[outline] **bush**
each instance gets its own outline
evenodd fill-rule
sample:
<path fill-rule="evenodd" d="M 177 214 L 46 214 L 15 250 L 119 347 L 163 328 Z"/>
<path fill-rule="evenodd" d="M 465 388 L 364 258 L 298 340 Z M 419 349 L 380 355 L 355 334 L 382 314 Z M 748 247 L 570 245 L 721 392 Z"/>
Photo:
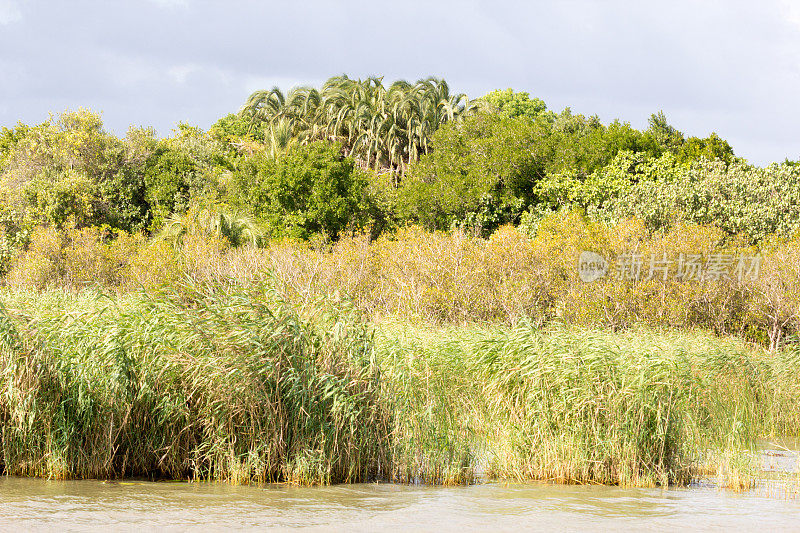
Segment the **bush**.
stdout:
<path fill-rule="evenodd" d="M 308 238 L 314 235 L 324 235 L 334 240 L 348 229 L 357 230 L 366 224 L 367 179 L 363 172 L 356 168 L 352 158 L 342 156 L 338 145 L 321 141 L 305 145 L 299 145 L 277 159 L 255 156 L 247 161 L 233 179 L 232 205 L 253 214 L 257 220 L 265 224 L 273 236 L 289 236 Z"/>
<path fill-rule="evenodd" d="M 143 234 L 133 234 L 101 227 L 71 228 L 61 231 L 51 228 L 38 228 L 34 231 L 29 248 L 15 260 L 6 278 L 7 284 L 13 287 L 41 290 L 54 287 L 66 287 L 74 289 L 91 286 L 130 290 L 142 286 L 153 287 L 176 280 L 185 269 L 174 249 L 166 243 L 148 243 Z"/>
<path fill-rule="evenodd" d="M 610 220 L 634 217 L 644 220 L 651 230 L 662 229 L 677 221 L 687 221 L 699 224 L 716 224 L 729 235 L 743 235 L 752 243 L 758 243 L 773 235 L 789 237 L 800 227 L 800 169 L 790 164 L 774 164 L 761 169 L 739 161 L 727 166 L 723 161 L 702 161 L 690 167 L 676 179 L 671 175 L 656 175 L 652 178 L 633 182 L 627 190 L 605 206 L 600 206 L 601 215 Z"/>
<path fill-rule="evenodd" d="M 36 231 L 29 250 L 14 262 L 6 282 L 13 287 L 80 287 L 97 283 L 117 290 L 165 286 L 186 275 L 200 281 L 250 283 L 275 280 L 288 300 L 304 305 L 319 297 L 347 295 L 360 310 L 377 319 L 398 317 L 444 324 L 472 322 L 515 323 L 523 319 L 541 324 L 554 322 L 619 330 L 645 324 L 654 328 L 706 329 L 720 335 L 735 334 L 776 349 L 800 331 L 800 299 L 793 287 L 800 286 L 800 274 L 794 266 L 800 249 L 797 239 L 777 240 L 760 250 L 731 238 L 719 228 L 678 222 L 667 232 L 651 233 L 643 222 L 632 219 L 609 226 L 574 212 L 560 212 L 542 218 L 533 237 L 507 225 L 495 231 L 488 240 L 462 230 L 432 233 L 417 227 L 408 227 L 372 241 L 365 235 L 326 244 L 287 239 L 270 241 L 265 248 L 248 247 L 234 248 L 226 237 L 188 231 L 179 242 L 159 240 L 147 244 L 142 236 L 93 228 L 73 229 L 60 233 L 53 229 Z M 713 257 L 726 261 L 727 276 L 682 280 L 675 277 L 678 259 L 697 254 L 704 269 Z M 607 276 L 587 284 L 578 277 L 578 261 L 583 250 L 598 253 L 609 261 Z M 623 270 L 625 254 L 636 254 L 640 270 L 639 279 L 629 279 Z M 755 276 L 737 276 L 735 269 L 741 260 L 746 268 L 755 257 L 761 257 L 760 270 Z M 669 272 L 666 280 L 657 266 L 653 276 L 647 277 L 651 259 L 656 263 L 666 259 Z"/>

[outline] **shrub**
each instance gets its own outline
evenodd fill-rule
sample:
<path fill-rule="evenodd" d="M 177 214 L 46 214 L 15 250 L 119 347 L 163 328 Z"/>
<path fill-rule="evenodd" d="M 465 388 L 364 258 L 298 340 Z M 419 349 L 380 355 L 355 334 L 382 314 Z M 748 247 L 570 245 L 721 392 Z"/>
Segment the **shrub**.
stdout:
<path fill-rule="evenodd" d="M 609 203 L 604 216 L 612 220 L 634 217 L 644 220 L 651 230 L 662 229 L 679 220 L 703 224 L 716 224 L 729 235 L 744 235 L 752 243 L 758 243 L 773 235 L 787 237 L 793 234 L 800 225 L 800 169 L 790 164 L 773 164 L 764 168 L 757 168 L 742 162 L 735 162 L 729 166 L 721 161 L 702 161 L 693 165 L 677 179 L 669 178 L 645 179 L 632 184 L 628 190 Z"/>
<path fill-rule="evenodd" d="M 75 289 L 94 285 L 116 289 L 133 289 L 141 284 L 151 286 L 177 279 L 180 263 L 173 248 L 156 243 L 148 244 L 143 234 L 133 234 L 101 227 L 73 228 L 61 231 L 51 228 L 38 228 L 34 231 L 29 248 L 15 260 L 7 276 L 7 284 L 13 287 L 28 288 L 40 290 L 50 287 L 66 287 Z"/>
<path fill-rule="evenodd" d="M 326 142 L 316 142 L 306 145 L 299 145 L 277 159 L 255 156 L 247 161 L 233 179 L 232 206 L 252 213 L 257 220 L 265 224 L 273 236 L 290 236 L 308 238 L 316 234 L 335 239 L 348 229 L 357 229 L 364 226 L 367 209 L 366 200 L 367 179 L 362 171 L 356 168 L 352 158 L 342 156 L 338 145 Z"/>

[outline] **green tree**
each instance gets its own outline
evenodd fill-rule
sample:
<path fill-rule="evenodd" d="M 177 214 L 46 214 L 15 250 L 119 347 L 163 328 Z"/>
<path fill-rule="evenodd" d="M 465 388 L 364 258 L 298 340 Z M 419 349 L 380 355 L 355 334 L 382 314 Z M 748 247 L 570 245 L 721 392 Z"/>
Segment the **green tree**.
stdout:
<path fill-rule="evenodd" d="M 357 168 L 352 158 L 342 156 L 340 145 L 323 141 L 303 145 L 297 145 L 278 158 L 261 156 L 249 158 L 235 175 L 231 201 L 234 207 L 251 212 L 258 221 L 265 225 L 273 236 L 286 235 L 305 238 L 320 234 L 336 239 L 346 229 L 363 227 L 366 221 L 367 206 L 366 201 L 367 180 L 365 174 Z"/>
<path fill-rule="evenodd" d="M 607 203 L 598 215 L 612 221 L 633 217 L 643 220 L 652 231 L 663 230 L 678 221 L 687 221 L 699 224 L 714 224 L 730 235 L 742 235 L 752 243 L 758 243 L 772 235 L 789 237 L 800 229 L 800 167 L 788 164 L 774 164 L 761 168 L 735 160 L 729 165 L 719 159 L 712 161 L 703 159 L 677 167 L 677 171 L 662 168 L 635 182 L 623 193 Z"/>
<path fill-rule="evenodd" d="M 339 141 L 347 154 L 357 159 L 365 166 L 404 173 L 407 165 L 429 151 L 431 135 L 444 123 L 458 120 L 475 107 L 464 94 L 453 94 L 444 80 L 433 77 L 420 80 L 413 84 L 400 80 L 386 87 L 380 77 L 355 80 L 342 76 L 328 79 L 320 90 L 310 87 L 298 87 L 285 94 L 278 88 L 253 92 L 239 114 L 252 120 L 253 128 L 263 131 L 266 138 L 282 136 L 284 145 L 287 130 L 301 144 L 323 139 Z M 280 133 L 276 128 L 280 124 Z"/>
<path fill-rule="evenodd" d="M 511 118 L 496 113 L 481 113 L 465 119 L 462 123 L 447 125 L 438 130 L 433 138 L 433 151 L 411 167 L 398 192 L 398 209 L 402 219 L 419 223 L 431 229 L 447 229 L 453 225 L 468 224 L 489 231 L 500 224 L 515 221 L 532 199 L 533 185 L 544 176 L 546 167 L 552 156 L 549 123 L 541 119 L 534 121 L 523 117 Z"/>
<path fill-rule="evenodd" d="M 166 218 L 175 213 L 183 213 L 188 207 L 191 185 L 196 181 L 199 170 L 197 163 L 186 153 L 180 150 L 171 149 L 162 142 L 147 162 L 144 177 L 146 189 L 145 198 L 151 209 L 152 223 L 152 228 L 160 228 Z"/>
<path fill-rule="evenodd" d="M 222 181 L 226 181 L 235 167 L 235 163 L 223 143 L 211 134 L 195 127 L 180 123 L 174 136 L 160 141 L 145 163 L 144 178 L 146 190 L 145 197 L 150 209 L 150 229 L 157 231 L 168 217 L 185 213 L 192 199 L 219 197 L 222 192 Z"/>
<path fill-rule="evenodd" d="M 587 117 L 573 114 L 567 107 L 557 118 L 554 124 L 552 133 L 553 155 L 547 166 L 547 173 L 574 172 L 586 176 L 610 163 L 621 151 L 641 152 L 656 156 L 660 155 L 663 150 L 650 136 L 633 128 L 627 123 L 614 121 L 607 126 L 601 123 L 598 117 Z"/>
<path fill-rule="evenodd" d="M 252 121 L 242 115 L 231 113 L 217 120 L 210 128 L 209 133 L 216 139 L 225 142 L 235 142 L 242 139 L 257 140 L 264 140 L 264 135 L 263 128 L 252 128 Z"/>
<path fill-rule="evenodd" d="M 100 115 L 84 109 L 52 116 L 47 122 L 34 126 L 17 125 L 13 133 L 3 135 L 7 152 L 0 185 L 4 192 L 7 213 L 15 213 L 23 226 L 33 223 L 63 225 L 71 216 L 77 225 L 113 224 L 120 219 L 117 212 L 119 196 L 112 193 L 113 183 L 122 169 L 129 165 L 125 157 L 126 149 L 122 141 L 104 130 Z"/>
<path fill-rule="evenodd" d="M 649 127 L 647 132 L 662 149 L 677 153 L 683 145 L 685 141 L 683 133 L 670 125 L 663 110 L 651 115 L 648 121 Z"/>
<path fill-rule="evenodd" d="M 551 174 L 536 184 L 535 192 L 539 205 L 550 211 L 558 210 L 563 208 L 582 210 L 591 213 L 595 213 L 607 206 L 609 202 L 613 202 L 629 193 L 634 185 L 641 182 L 672 182 L 678 180 L 688 170 L 688 165 L 681 164 L 673 154 L 666 152 L 657 158 L 643 152 L 624 151 L 619 152 L 609 164 L 595 170 L 587 176 L 578 170 L 573 169 Z"/>
<path fill-rule="evenodd" d="M 534 119 L 541 117 L 545 117 L 548 121 L 554 121 L 556 116 L 552 111 L 548 111 L 546 103 L 542 100 L 538 98 L 531 98 L 528 92 L 517 92 L 510 88 L 503 90 L 495 90 L 481 97 L 479 101 L 494 110 L 510 118 L 523 117 Z"/>
<path fill-rule="evenodd" d="M 712 132 L 712 134 L 705 138 L 691 137 L 683 144 L 678 152 L 678 159 L 683 162 L 697 161 L 702 158 L 710 160 L 720 159 L 729 165 L 733 161 L 735 157 L 733 149 L 729 143 Z"/>

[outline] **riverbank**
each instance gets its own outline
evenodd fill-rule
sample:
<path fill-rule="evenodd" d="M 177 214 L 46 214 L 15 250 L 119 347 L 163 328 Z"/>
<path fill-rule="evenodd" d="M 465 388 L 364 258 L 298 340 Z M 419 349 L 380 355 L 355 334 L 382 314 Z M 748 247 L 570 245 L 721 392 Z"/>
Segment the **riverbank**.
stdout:
<path fill-rule="evenodd" d="M 751 487 L 759 475 L 759 461 L 753 453 L 762 437 L 800 435 L 800 380 L 796 351 L 769 353 L 736 340 L 695 332 L 661 332 L 637 328 L 626 332 L 531 325 L 438 327 L 385 320 L 371 323 L 346 302 L 327 298 L 300 305 L 286 303 L 267 282 L 243 285 L 188 283 L 158 292 L 105 295 L 93 291 L 3 292 L 0 322 L 0 417 L 3 472 L 8 474 L 62 479 L 141 477 L 319 484 L 381 480 L 433 484 L 468 484 L 477 478 L 648 486 L 685 483 L 713 474 L 723 485 L 738 489 Z"/>

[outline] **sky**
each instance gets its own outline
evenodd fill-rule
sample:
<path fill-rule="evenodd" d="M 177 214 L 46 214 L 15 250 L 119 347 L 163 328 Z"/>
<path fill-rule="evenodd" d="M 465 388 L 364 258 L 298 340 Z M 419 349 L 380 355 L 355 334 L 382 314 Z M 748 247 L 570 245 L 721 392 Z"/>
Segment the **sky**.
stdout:
<path fill-rule="evenodd" d="M 800 0 L 721 1 L 506 1 L 434 0 L 372 1 L 122 0 L 0 0 L 0 126 L 42 122 L 52 113 L 82 107 L 102 112 L 106 128 L 122 136 L 130 125 L 152 126 L 164 137 L 181 121 L 206 128 L 219 118 L 238 109 L 253 90 L 321 83 L 330 76 L 344 73 L 356 79 L 374 75 L 412 81 L 432 75 L 447 79 L 452 91 L 478 97 L 494 89 L 513 88 L 544 100 L 550 109 L 597 115 L 605 122 L 619 119 L 645 129 L 649 115 L 663 109 L 671 124 L 688 135 L 705 136 L 714 131 L 732 144 L 736 154 L 758 164 L 800 158 Z"/>

